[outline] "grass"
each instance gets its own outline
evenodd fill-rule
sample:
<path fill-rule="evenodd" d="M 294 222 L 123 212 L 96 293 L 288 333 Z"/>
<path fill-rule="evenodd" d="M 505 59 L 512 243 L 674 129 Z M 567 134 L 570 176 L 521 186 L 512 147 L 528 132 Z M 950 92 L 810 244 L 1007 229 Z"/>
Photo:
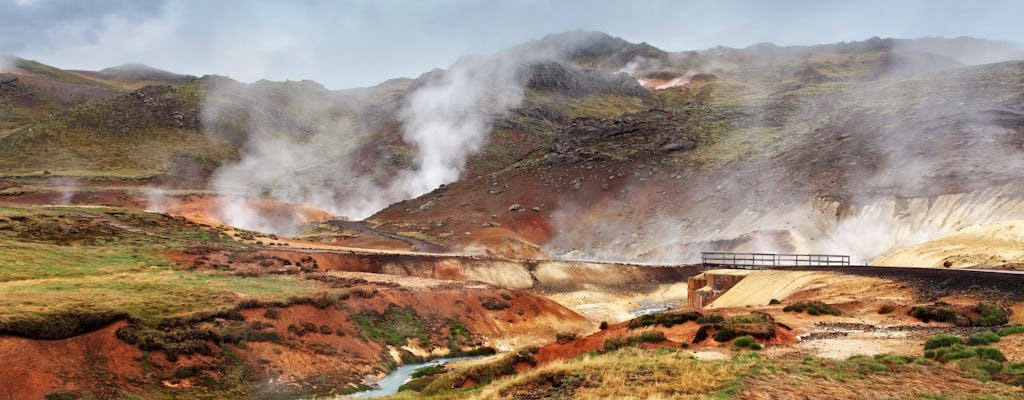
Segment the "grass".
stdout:
<path fill-rule="evenodd" d="M 394 346 L 406 346 L 409 338 L 418 338 L 422 346 L 431 342 L 425 327 L 414 310 L 393 306 L 381 314 L 368 310 L 366 310 L 351 315 L 352 322 L 359 327 L 361 331 L 374 341 Z"/>
<path fill-rule="evenodd" d="M 726 361 L 700 361 L 691 357 L 689 353 L 672 349 L 646 350 L 634 348 L 624 348 L 613 352 L 596 355 L 586 355 L 575 359 L 555 361 L 521 374 L 497 381 L 482 387 L 452 390 L 449 382 L 458 382 L 466 373 L 458 370 L 440 375 L 438 381 L 419 393 L 403 393 L 390 397 L 395 399 L 416 398 L 452 399 L 458 398 L 489 399 L 514 397 L 513 393 L 536 395 L 540 398 L 572 398 L 583 399 L 616 398 L 675 398 L 686 399 L 709 398 L 717 392 L 728 389 L 736 377 L 747 373 L 761 363 L 760 358 L 745 356 Z M 559 382 L 560 388 L 550 388 L 552 380 Z M 447 385 L 448 389 L 433 391 L 429 390 Z M 549 396 L 541 395 L 550 389 Z M 480 369 L 476 366 L 467 369 Z"/>
<path fill-rule="evenodd" d="M 183 245 L 164 239 L 118 230 L 97 221 L 74 214 L 75 209 L 21 209 L 0 207 L 0 310 L 0 331 L 34 337 L 61 338 L 93 329 L 115 318 L 132 317 L 147 325 L 156 325 L 162 320 L 201 312 L 231 309 L 244 299 L 283 301 L 313 293 L 329 291 L 327 284 L 290 275 L 272 275 L 257 277 L 242 277 L 222 272 L 186 272 L 162 255 L 169 250 L 180 250 Z M 175 237 L 194 239 L 212 238 L 213 230 L 157 214 L 108 210 L 103 215 Z"/>
<path fill-rule="evenodd" d="M 816 316 L 826 314 L 836 316 L 840 316 L 841 312 L 831 306 L 821 302 L 811 301 L 813 302 L 800 302 L 784 307 L 782 311 L 789 312 L 795 312 L 799 313 L 804 312 Z"/>
<path fill-rule="evenodd" d="M 923 347 L 927 350 L 935 349 L 944 347 L 948 347 L 959 344 L 963 344 L 963 340 L 959 337 L 955 335 L 949 334 L 941 334 L 934 336 L 927 339 Z"/>

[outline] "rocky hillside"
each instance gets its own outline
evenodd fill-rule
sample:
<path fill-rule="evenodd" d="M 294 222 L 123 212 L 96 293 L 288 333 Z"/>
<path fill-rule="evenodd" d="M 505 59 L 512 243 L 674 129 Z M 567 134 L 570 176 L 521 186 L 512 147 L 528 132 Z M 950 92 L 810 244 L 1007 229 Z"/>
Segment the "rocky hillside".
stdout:
<path fill-rule="evenodd" d="M 693 261 L 700 250 L 852 252 L 859 262 L 868 262 L 892 248 L 917 242 L 976 223 L 1020 217 L 1021 179 L 1017 164 L 1024 141 L 1023 62 L 963 65 L 973 54 L 923 51 L 936 43 L 873 39 L 866 42 L 795 48 L 760 45 L 745 49 L 714 49 L 703 52 L 669 54 L 646 62 L 650 69 L 632 72 L 655 97 L 645 110 L 601 118 L 575 117 L 563 123 L 545 145 L 502 171 L 465 179 L 412 201 L 395 204 L 370 219 L 384 231 L 420 231 L 453 247 L 490 248 L 492 252 L 513 254 L 529 247 L 557 257 L 660 261 Z M 498 228 L 504 240 L 494 240 Z"/>
<path fill-rule="evenodd" d="M 46 190 L 24 176 L 100 176 L 106 179 L 146 178 L 151 184 L 314 206 L 351 219 L 368 217 L 369 228 L 440 244 L 449 249 L 511 256 L 692 262 L 697 251 L 708 249 L 841 252 L 867 262 L 893 248 L 916 243 L 974 224 L 1021 217 L 1019 158 L 1024 127 L 1021 50 L 1013 45 L 968 38 L 904 40 L 874 38 L 861 42 L 789 47 L 761 44 L 742 49 L 719 48 L 673 53 L 594 32 L 571 32 L 538 39 L 492 55 L 461 58 L 449 68 L 362 89 L 330 90 L 310 81 L 240 83 L 224 77 L 189 77 L 135 65 L 94 72 L 68 72 L 21 59 L 0 76 L 0 173 L 9 176 L 7 192 Z M 229 224 L 281 233 L 298 233 L 297 226 L 268 223 L 261 210 L 237 207 L 219 211 Z M 313 227 L 305 232 L 320 239 L 331 234 Z M 368 230 L 346 236 L 373 236 Z"/>

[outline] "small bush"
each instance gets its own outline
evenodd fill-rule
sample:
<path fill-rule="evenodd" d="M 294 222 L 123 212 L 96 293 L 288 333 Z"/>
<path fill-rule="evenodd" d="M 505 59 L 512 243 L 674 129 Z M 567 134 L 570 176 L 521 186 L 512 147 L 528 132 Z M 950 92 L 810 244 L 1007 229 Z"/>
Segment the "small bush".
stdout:
<path fill-rule="evenodd" d="M 964 344 L 960 337 L 950 334 L 939 334 L 931 337 L 926 340 L 924 347 L 927 350 L 951 346 L 959 344 Z"/>
<path fill-rule="evenodd" d="M 991 347 L 984 346 L 976 347 L 969 347 L 959 344 L 925 352 L 925 357 L 934 359 L 941 362 L 945 362 L 964 359 L 975 359 L 992 360 L 998 362 L 1002 362 L 1006 361 L 1005 355 L 999 350 Z"/>
<path fill-rule="evenodd" d="M 733 339 L 737 336 L 736 332 L 731 328 L 727 327 L 723 327 L 712 337 L 715 341 L 723 343 Z"/>
<path fill-rule="evenodd" d="M 973 309 L 981 315 L 973 321 L 973 326 L 998 326 L 1006 324 L 1008 321 L 1007 312 L 1002 308 L 995 305 L 984 303 L 979 303 L 977 307 Z"/>
<path fill-rule="evenodd" d="M 986 345 L 1000 341 L 1000 336 L 993 332 L 989 331 L 987 332 L 974 334 L 970 335 L 965 344 L 972 346 L 977 346 Z"/>
<path fill-rule="evenodd" d="M 763 345 L 759 343 L 754 343 L 749 346 L 749 348 L 752 350 L 759 350 L 763 349 Z"/>
<path fill-rule="evenodd" d="M 641 333 L 640 337 L 643 342 L 654 343 L 658 343 L 663 342 L 667 340 L 665 334 L 660 331 L 655 330 L 653 331 L 648 331 Z"/>
<path fill-rule="evenodd" d="M 773 299 L 770 300 L 769 305 L 777 305 L 781 304 L 781 301 L 773 298 Z"/>
<path fill-rule="evenodd" d="M 837 316 L 841 315 L 841 312 L 829 305 L 822 302 L 813 301 L 809 302 L 800 302 L 783 307 L 783 312 L 806 312 L 811 315 L 815 316 L 825 314 Z"/>
<path fill-rule="evenodd" d="M 264 317 L 268 319 L 275 320 L 279 318 L 279 313 L 277 310 L 273 309 L 267 309 L 263 314 Z"/>
<path fill-rule="evenodd" d="M 911 316 L 920 320 L 925 323 L 933 321 L 953 323 L 957 321 L 958 312 L 951 308 L 940 306 L 919 306 L 913 308 L 910 312 Z"/>
<path fill-rule="evenodd" d="M 756 340 L 752 337 L 748 335 L 744 335 L 746 336 L 741 336 L 737 338 L 733 342 L 734 346 L 743 348 L 747 348 L 753 346 L 751 345 L 757 344 Z"/>
<path fill-rule="evenodd" d="M 895 310 L 895 306 L 894 306 L 890 304 L 881 305 L 878 311 L 879 314 L 887 314 L 891 313 Z"/>
<path fill-rule="evenodd" d="M 602 321 L 599 326 L 600 331 L 601 330 L 605 330 L 608 329 L 609 325 L 607 321 Z"/>
<path fill-rule="evenodd" d="M 432 375 L 436 375 L 447 371 L 443 365 L 432 365 L 417 369 L 410 374 L 411 378 L 419 378 Z"/>
<path fill-rule="evenodd" d="M 1003 337 L 1015 334 L 1019 334 L 1024 333 L 1024 325 L 1018 325 L 1014 326 L 1002 328 L 996 331 L 996 334 L 1001 337 Z"/>
<path fill-rule="evenodd" d="M 704 316 L 698 312 L 691 311 L 680 313 L 654 313 L 641 316 L 629 322 L 629 329 L 635 329 L 648 326 L 659 325 L 669 328 L 677 324 L 682 324 L 691 321 L 697 321 Z"/>
<path fill-rule="evenodd" d="M 715 324 L 722 323 L 725 319 L 721 315 L 717 314 L 709 314 L 709 315 L 699 318 L 696 321 L 697 323 L 702 325 Z"/>
<path fill-rule="evenodd" d="M 564 332 L 557 332 L 556 335 L 556 342 L 559 344 L 565 344 L 570 342 L 576 339 L 577 337 L 576 333 Z"/>
<path fill-rule="evenodd" d="M 993 375 L 1000 373 L 1003 369 L 1003 365 L 997 361 L 989 359 L 962 359 L 955 362 L 968 377 L 978 380 L 985 381 L 991 380 Z"/>
<path fill-rule="evenodd" d="M 979 357 L 980 358 L 1000 362 L 1004 362 L 1007 360 L 1004 354 L 998 349 L 986 346 L 976 347 L 975 349 Z"/>

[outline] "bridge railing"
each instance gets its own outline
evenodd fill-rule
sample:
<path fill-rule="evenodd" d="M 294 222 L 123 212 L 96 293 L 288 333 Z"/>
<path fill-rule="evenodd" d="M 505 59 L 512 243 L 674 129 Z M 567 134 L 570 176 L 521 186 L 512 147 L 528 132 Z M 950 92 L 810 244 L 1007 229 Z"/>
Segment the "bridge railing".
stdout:
<path fill-rule="evenodd" d="M 713 266 L 756 269 L 760 268 L 783 267 L 816 266 L 850 266 L 850 255 L 804 254 L 755 253 L 715 252 L 702 252 L 702 263 L 706 266 Z"/>

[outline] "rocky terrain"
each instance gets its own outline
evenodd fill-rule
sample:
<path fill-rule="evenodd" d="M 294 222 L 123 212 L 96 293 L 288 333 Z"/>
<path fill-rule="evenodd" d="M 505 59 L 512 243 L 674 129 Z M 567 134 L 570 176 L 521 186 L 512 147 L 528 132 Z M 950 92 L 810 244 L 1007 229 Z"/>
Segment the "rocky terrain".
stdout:
<path fill-rule="evenodd" d="M 657 397 L 706 398 L 940 398 L 1020 398 L 1024 361 L 1019 274 L 1024 215 L 1020 155 L 1024 145 L 1024 56 L 1011 44 L 974 39 L 878 39 L 818 46 L 725 48 L 672 52 L 591 31 L 548 36 L 492 55 L 465 57 L 448 68 L 361 89 L 329 90 L 312 81 L 242 83 L 223 76 L 186 76 L 135 64 L 96 71 L 69 71 L 14 57 L 0 76 L 0 356 L 16 367 L 0 371 L 0 398 L 292 398 L 360 392 L 396 366 L 457 354 L 489 357 L 421 372 L 396 397 L 564 398 Z M 696 263 L 704 250 L 849 253 L 856 264 L 941 268 L 923 271 L 879 268 L 783 271 L 708 271 Z"/>

